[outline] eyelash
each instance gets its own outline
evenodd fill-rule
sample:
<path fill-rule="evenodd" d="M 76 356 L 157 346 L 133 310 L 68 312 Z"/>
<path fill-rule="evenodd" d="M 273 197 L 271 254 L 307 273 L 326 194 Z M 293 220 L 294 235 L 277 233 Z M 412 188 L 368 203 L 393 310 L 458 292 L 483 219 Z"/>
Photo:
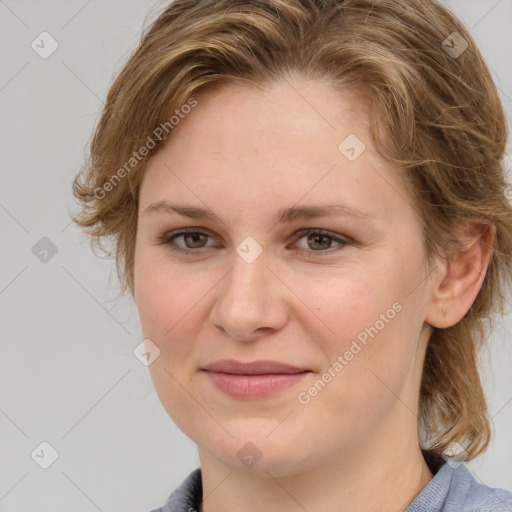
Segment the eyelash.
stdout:
<path fill-rule="evenodd" d="M 328 237 L 335 242 L 341 244 L 340 246 L 323 250 L 312 250 L 302 249 L 302 250 L 315 255 L 326 255 L 351 243 L 351 239 L 342 237 L 317 228 L 305 228 L 300 230 L 296 233 L 297 241 L 311 234 Z M 168 233 L 162 236 L 158 237 L 158 244 L 166 245 L 169 250 L 185 254 L 196 254 L 202 252 L 201 250 L 206 248 L 190 249 L 178 248 L 172 245 L 173 244 L 172 239 L 188 234 L 197 234 L 211 236 L 208 232 L 201 231 L 197 228 L 188 228 L 180 231 Z"/>

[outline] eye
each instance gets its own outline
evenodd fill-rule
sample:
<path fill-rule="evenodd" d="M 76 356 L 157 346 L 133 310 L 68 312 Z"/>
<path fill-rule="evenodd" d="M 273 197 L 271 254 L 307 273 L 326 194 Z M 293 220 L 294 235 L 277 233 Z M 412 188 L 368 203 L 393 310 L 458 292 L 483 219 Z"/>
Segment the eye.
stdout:
<path fill-rule="evenodd" d="M 211 247 L 206 245 L 208 238 L 213 238 L 208 232 L 201 231 L 197 228 L 187 228 L 180 231 L 168 233 L 158 238 L 159 243 L 166 246 L 170 250 L 184 254 L 201 253 L 200 249 Z M 304 238 L 309 246 L 300 248 L 312 254 L 322 255 L 326 253 L 331 253 L 346 245 L 350 244 L 351 240 L 329 232 L 320 229 L 310 228 L 305 228 L 296 233 L 300 238 L 294 244 Z M 175 240 L 182 238 L 184 245 L 176 243 Z M 332 250 L 332 241 L 339 245 Z"/>
<path fill-rule="evenodd" d="M 171 250 L 181 252 L 185 254 L 200 252 L 196 249 L 200 249 L 207 246 L 205 245 L 207 238 L 211 236 L 207 232 L 200 231 L 196 228 L 188 228 L 178 232 L 165 234 L 164 236 L 159 238 L 160 243 L 167 246 Z M 180 238 L 184 239 L 185 247 L 173 241 Z"/>
<path fill-rule="evenodd" d="M 349 244 L 351 240 L 323 230 L 310 228 L 302 229 L 296 234 L 300 236 L 299 240 L 305 238 L 309 247 L 301 248 L 311 253 L 321 253 L 318 255 L 335 252 L 331 250 L 333 241 L 342 247 Z"/>

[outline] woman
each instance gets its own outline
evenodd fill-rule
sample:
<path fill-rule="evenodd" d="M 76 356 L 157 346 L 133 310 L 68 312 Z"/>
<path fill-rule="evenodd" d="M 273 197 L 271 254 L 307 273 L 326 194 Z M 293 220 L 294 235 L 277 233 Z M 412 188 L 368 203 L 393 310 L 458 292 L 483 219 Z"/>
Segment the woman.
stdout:
<path fill-rule="evenodd" d="M 489 442 L 489 419 L 477 368 L 477 348 L 486 339 L 485 322 L 495 310 L 503 311 L 502 299 L 511 276 L 512 211 L 506 199 L 502 160 L 507 134 L 503 110 L 490 74 L 473 40 L 458 20 L 437 3 L 420 1 L 318 0 L 226 1 L 176 0 L 156 19 L 113 84 L 91 146 L 91 158 L 73 185 L 83 209 L 76 221 L 96 239 L 114 236 L 119 275 L 134 297 L 140 317 L 146 358 L 158 396 L 171 418 L 198 446 L 201 467 L 188 476 L 158 511 L 421 511 L 512 511 L 512 492 L 479 485 L 463 464 L 484 451 Z"/>

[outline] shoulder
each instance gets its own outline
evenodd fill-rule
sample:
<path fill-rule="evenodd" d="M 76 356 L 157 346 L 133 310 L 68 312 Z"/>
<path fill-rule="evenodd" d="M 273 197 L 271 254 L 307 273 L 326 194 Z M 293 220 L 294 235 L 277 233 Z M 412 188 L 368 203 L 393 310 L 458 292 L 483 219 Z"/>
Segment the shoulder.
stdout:
<path fill-rule="evenodd" d="M 405 512 L 512 512 L 512 492 L 503 489 L 493 488 L 478 482 L 464 464 L 445 463 L 435 474 L 433 478 L 410 505 Z"/>
<path fill-rule="evenodd" d="M 463 463 L 452 468 L 448 463 L 442 468 L 451 474 L 451 480 L 449 492 L 447 496 L 443 511 L 450 512 L 512 512 L 512 492 L 503 489 L 495 488 L 479 483 Z"/>
<path fill-rule="evenodd" d="M 149 511 L 152 512 L 197 512 L 199 509 L 199 504 L 202 497 L 202 478 L 200 468 L 197 468 L 187 476 L 185 480 L 171 493 L 166 502 L 162 507 Z"/>
<path fill-rule="evenodd" d="M 502 489 L 490 487 L 478 482 L 463 464 L 456 464 L 445 463 L 408 508 L 406 512 L 512 512 L 512 492 Z M 197 512 L 202 496 L 202 484 L 201 469 L 197 468 L 173 491 L 163 507 L 155 509 L 149 512 Z"/>

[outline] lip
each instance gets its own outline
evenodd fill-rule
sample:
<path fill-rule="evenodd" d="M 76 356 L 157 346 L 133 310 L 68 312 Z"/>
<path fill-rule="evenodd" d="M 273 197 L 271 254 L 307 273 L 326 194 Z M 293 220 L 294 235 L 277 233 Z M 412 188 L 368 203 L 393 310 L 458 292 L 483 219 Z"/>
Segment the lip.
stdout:
<path fill-rule="evenodd" d="M 307 368 L 302 368 L 272 360 L 259 360 L 245 363 L 231 359 L 217 361 L 204 367 L 203 370 L 229 374 L 246 375 L 284 374 L 294 374 L 309 371 Z"/>
<path fill-rule="evenodd" d="M 263 360 L 246 363 L 233 360 L 222 360 L 211 364 L 202 369 L 211 380 L 217 389 L 231 397 L 243 399 L 252 399 L 263 398 L 273 395 L 293 386 L 311 372 L 304 368 L 300 368 L 276 361 Z"/>

